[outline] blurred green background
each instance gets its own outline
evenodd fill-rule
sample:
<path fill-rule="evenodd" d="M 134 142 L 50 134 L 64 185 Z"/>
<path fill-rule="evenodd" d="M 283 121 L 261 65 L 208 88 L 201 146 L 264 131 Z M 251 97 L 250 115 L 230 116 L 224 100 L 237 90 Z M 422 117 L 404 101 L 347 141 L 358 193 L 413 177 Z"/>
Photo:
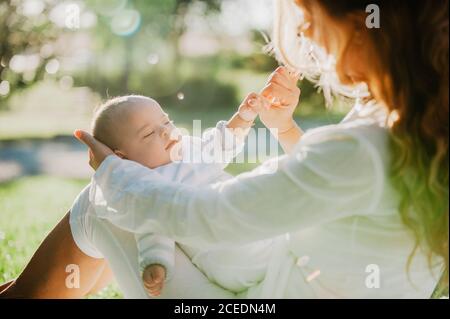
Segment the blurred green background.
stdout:
<path fill-rule="evenodd" d="M 273 8 L 271 0 L 149 0 L 96 0 L 74 1 L 38 0 L 3 0 L 0 6 L 0 282 L 9 280 L 17 276 L 45 235 L 68 210 L 74 198 L 87 182 L 92 173 L 87 163 L 86 149 L 70 136 L 75 128 L 88 129 L 94 107 L 109 97 L 127 94 L 141 94 L 150 96 L 159 101 L 178 126 L 191 129 L 193 120 L 201 120 L 203 128 L 213 126 L 217 121 L 230 117 L 247 93 L 261 90 L 270 72 L 279 64 L 264 51 L 271 34 Z M 297 120 L 304 129 L 340 121 L 349 108 L 349 103 L 339 103 L 326 110 L 323 98 L 311 84 L 305 81 L 299 84 L 302 89 L 301 103 L 296 113 Z M 92 298 L 122 297 L 116 286 L 112 285 Z M 229 171 L 235 174 L 253 168 L 255 164 L 231 164 Z"/>

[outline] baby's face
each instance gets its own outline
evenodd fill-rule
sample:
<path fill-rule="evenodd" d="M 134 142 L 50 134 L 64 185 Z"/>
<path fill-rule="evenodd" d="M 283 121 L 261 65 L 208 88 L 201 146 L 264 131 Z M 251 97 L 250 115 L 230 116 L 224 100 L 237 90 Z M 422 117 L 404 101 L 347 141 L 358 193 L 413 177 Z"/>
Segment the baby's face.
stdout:
<path fill-rule="evenodd" d="M 138 104 L 129 106 L 122 119 L 118 119 L 119 122 L 116 134 L 120 134 L 120 148 L 116 150 L 116 154 L 124 158 L 135 161 L 150 168 L 158 167 L 169 163 L 176 159 L 181 139 L 179 131 L 158 103 L 152 100 L 148 100 Z"/>

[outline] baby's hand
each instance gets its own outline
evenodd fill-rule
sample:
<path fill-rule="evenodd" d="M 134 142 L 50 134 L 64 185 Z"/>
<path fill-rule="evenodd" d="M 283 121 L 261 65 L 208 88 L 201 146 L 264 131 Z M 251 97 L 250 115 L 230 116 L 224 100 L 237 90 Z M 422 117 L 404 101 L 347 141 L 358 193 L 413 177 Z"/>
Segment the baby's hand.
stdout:
<path fill-rule="evenodd" d="M 164 267 L 158 264 L 153 264 L 146 267 L 143 273 L 142 277 L 144 284 L 144 286 L 149 295 L 155 297 L 160 295 L 162 290 L 164 286 L 164 282 L 166 277 L 166 271 Z"/>
<path fill-rule="evenodd" d="M 262 108 L 267 108 L 269 105 L 266 99 L 256 93 L 250 93 L 244 100 L 240 106 L 238 111 L 239 115 L 244 121 L 251 122 L 255 120 Z"/>

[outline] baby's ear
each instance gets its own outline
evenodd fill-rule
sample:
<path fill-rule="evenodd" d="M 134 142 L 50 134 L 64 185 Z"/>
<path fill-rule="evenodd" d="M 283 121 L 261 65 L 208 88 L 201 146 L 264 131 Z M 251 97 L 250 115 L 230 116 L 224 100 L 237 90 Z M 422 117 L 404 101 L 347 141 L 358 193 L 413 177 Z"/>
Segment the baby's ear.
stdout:
<path fill-rule="evenodd" d="M 118 150 L 114 150 L 114 153 L 119 157 L 122 159 L 126 159 L 126 156 L 122 151 Z"/>

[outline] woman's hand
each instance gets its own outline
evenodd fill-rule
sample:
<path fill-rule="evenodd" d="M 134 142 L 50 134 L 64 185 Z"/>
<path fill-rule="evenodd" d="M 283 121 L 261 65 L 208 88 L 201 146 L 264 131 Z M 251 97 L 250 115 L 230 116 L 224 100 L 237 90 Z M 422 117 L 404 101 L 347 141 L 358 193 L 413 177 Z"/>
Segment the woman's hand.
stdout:
<path fill-rule="evenodd" d="M 89 158 L 90 156 L 89 164 L 95 171 L 107 156 L 115 154 L 109 147 L 95 139 L 92 135 L 82 130 L 77 130 L 74 132 L 74 136 L 89 147 Z"/>
<path fill-rule="evenodd" d="M 267 84 L 261 92 L 261 94 L 267 101 L 267 107 L 260 109 L 258 113 L 263 124 L 270 129 L 277 129 L 279 133 L 285 132 L 294 127 L 293 114 L 299 102 L 300 95 L 301 91 L 297 86 L 298 77 L 289 72 L 285 67 L 279 67 L 273 72 L 268 81 Z"/>

